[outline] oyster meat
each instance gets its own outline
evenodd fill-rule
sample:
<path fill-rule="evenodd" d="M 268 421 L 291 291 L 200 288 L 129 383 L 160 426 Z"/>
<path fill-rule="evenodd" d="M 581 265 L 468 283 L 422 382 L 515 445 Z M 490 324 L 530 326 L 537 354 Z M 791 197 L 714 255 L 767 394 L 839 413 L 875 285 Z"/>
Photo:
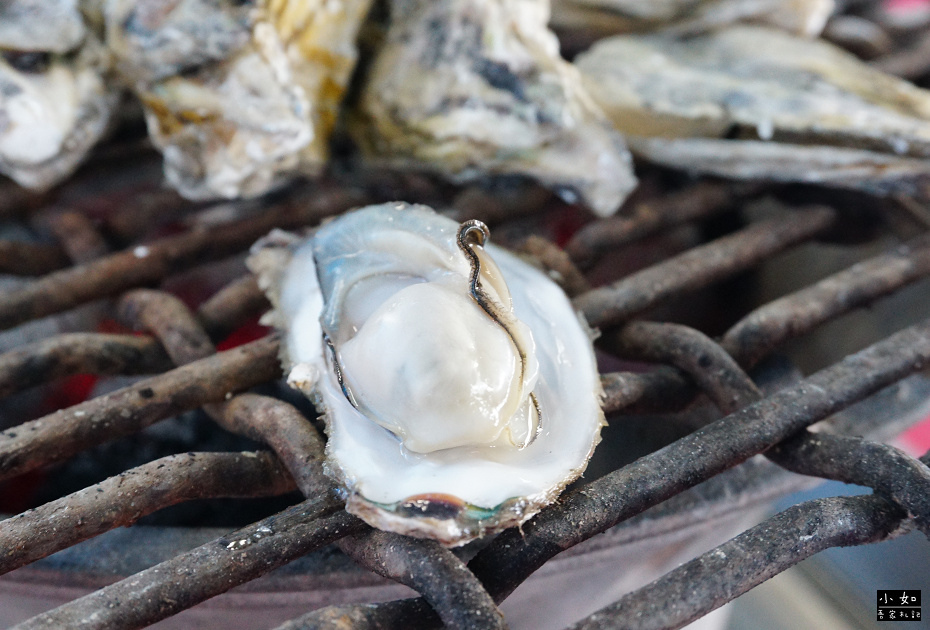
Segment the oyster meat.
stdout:
<path fill-rule="evenodd" d="M 575 197 L 601 216 L 613 214 L 636 184 L 629 154 L 620 135 L 614 131 L 582 85 L 577 70 L 560 57 L 557 37 L 547 29 L 548 0 L 393 0 L 387 38 L 371 67 L 350 129 L 367 156 L 393 165 L 435 171 L 459 181 L 500 174 L 523 174 L 536 179 L 546 186 Z"/>
<path fill-rule="evenodd" d="M 284 332 L 284 359 L 289 382 L 310 396 L 324 415 L 327 427 L 327 470 L 346 490 L 347 509 L 376 527 L 414 536 L 431 537 L 451 547 L 525 521 L 556 497 L 566 485 L 581 474 L 598 440 L 603 421 L 600 383 L 589 332 L 561 290 L 541 272 L 487 241 L 487 228 L 478 222 L 455 223 L 425 207 L 394 203 L 358 209 L 326 225 L 306 240 L 278 231 L 256 244 L 249 262 L 273 302 L 272 323 Z"/>
<path fill-rule="evenodd" d="M 0 3 L 0 171 L 24 187 L 42 190 L 49 188 L 70 175 L 105 132 L 118 101 L 118 92 L 106 84 L 102 75 L 108 66 L 103 45 L 86 29 L 76 0 L 6 0 Z"/>

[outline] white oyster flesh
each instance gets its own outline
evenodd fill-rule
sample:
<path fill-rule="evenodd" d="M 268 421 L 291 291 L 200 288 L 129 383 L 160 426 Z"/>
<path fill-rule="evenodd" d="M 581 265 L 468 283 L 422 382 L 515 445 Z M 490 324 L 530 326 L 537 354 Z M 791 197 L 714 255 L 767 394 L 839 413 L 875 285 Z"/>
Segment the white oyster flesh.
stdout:
<path fill-rule="evenodd" d="M 601 388 L 588 331 L 561 290 L 541 272 L 501 249 L 488 244 L 458 245 L 460 226 L 423 206 L 387 204 L 355 211 L 321 228 L 306 242 L 280 233 L 261 242 L 249 262 L 275 304 L 274 323 L 284 330 L 289 381 L 309 395 L 324 410 L 329 438 L 327 447 L 328 469 L 347 489 L 347 508 L 376 527 L 459 545 L 484 534 L 525 522 L 582 472 L 598 440 L 603 417 L 600 407 Z M 473 262 L 464 249 L 475 253 L 479 262 L 476 296 L 472 292 Z"/>

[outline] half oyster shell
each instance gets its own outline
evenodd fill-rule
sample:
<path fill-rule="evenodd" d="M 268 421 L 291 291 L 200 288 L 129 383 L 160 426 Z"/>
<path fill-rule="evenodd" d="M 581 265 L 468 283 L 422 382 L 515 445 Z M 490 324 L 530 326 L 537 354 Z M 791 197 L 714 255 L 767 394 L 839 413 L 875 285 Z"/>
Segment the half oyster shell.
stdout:
<path fill-rule="evenodd" d="M 554 189 L 577 197 L 600 216 L 613 214 L 636 184 L 630 158 L 621 136 L 615 132 L 582 86 L 577 70 L 559 56 L 558 40 L 547 28 L 548 4 L 547 0 L 392 0 L 390 25 L 385 42 L 374 62 L 360 100 L 358 113 L 350 130 L 368 156 L 396 165 L 435 171 L 459 181 L 495 174 L 525 174 Z"/>
<path fill-rule="evenodd" d="M 581 474 L 598 440 L 603 421 L 600 405 L 601 387 L 588 330 L 560 289 L 544 274 L 505 251 L 486 243 L 486 229 L 477 222 L 458 224 L 424 207 L 397 203 L 363 208 L 325 225 L 306 240 L 278 231 L 256 244 L 249 262 L 275 306 L 271 319 L 284 333 L 285 364 L 289 382 L 312 398 L 324 415 L 328 431 L 327 469 L 346 489 L 347 509 L 377 527 L 409 535 L 434 538 L 450 547 L 528 520 Z"/>

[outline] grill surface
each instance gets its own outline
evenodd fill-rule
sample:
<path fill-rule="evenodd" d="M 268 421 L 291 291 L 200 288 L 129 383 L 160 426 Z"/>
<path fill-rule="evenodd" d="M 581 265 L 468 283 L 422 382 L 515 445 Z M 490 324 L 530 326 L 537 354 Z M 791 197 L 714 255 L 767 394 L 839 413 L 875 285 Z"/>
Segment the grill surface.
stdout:
<path fill-rule="evenodd" d="M 652 529 L 683 527 L 699 503 L 706 519 L 734 507 L 733 496 L 754 495 L 759 502 L 799 483 L 780 469 L 872 487 L 874 495 L 813 501 L 793 506 L 579 622 L 575 628 L 678 628 L 822 549 L 881 541 L 915 527 L 930 536 L 930 468 L 895 448 L 849 435 L 888 436 L 901 428 L 893 419 L 926 403 L 926 379 L 905 379 L 925 368 L 930 358 L 930 320 L 920 321 L 806 377 L 765 379 L 772 352 L 851 311 L 930 275 L 930 239 L 915 225 L 894 227 L 907 242 L 767 304 L 749 306 L 737 294 L 721 297 L 719 287 L 791 247 L 841 233 L 849 219 L 842 206 L 779 206 L 768 217 L 742 224 L 742 209 L 763 196 L 784 191 L 708 182 L 653 186 L 663 193 L 638 199 L 619 217 L 588 223 L 579 210 L 536 191 L 495 201 L 477 188 L 459 193 L 426 180 L 385 173 L 353 173 L 289 190 L 263 202 L 197 209 L 152 186 L 146 168 L 125 168 L 130 183 L 102 176 L 99 161 L 55 195 L 40 199 L 0 190 L 0 214 L 40 239 L 0 241 L 0 269 L 9 275 L 30 276 L 0 298 L 0 325 L 13 349 L 0 356 L 0 395 L 9 398 L 0 444 L 0 479 L 5 493 L 24 486 L 35 471 L 187 411 L 203 408 L 217 426 L 265 445 L 259 453 L 196 452 L 166 456 L 0 522 L 0 573 L 6 573 L 179 502 L 280 495 L 298 488 L 306 500 L 19 624 L 17 628 L 67 627 L 136 628 L 157 622 L 332 543 L 362 567 L 417 590 L 422 597 L 371 606 L 347 605 L 311 611 L 280 628 L 312 628 L 348 622 L 358 627 L 504 628 L 497 604 L 554 556 L 620 524 L 604 541 L 635 537 L 647 516 Z M 602 363 L 618 368 L 603 374 L 611 430 L 634 421 L 668 425 L 677 439 L 625 465 L 606 463 L 603 475 L 576 487 L 520 530 L 508 530 L 481 549 L 458 556 L 438 545 L 372 530 L 344 511 L 322 469 L 323 437 L 302 411 L 275 395 L 247 391 L 281 377 L 274 334 L 217 353 L 217 344 L 268 307 L 251 276 L 236 277 L 193 309 L 172 294 L 214 260 L 241 274 L 242 252 L 273 227 L 302 228 L 355 205 L 399 199 L 427 203 L 491 223 L 497 240 L 529 249 L 562 280 L 578 309 L 601 331 Z M 116 390 L 37 417 L 29 390 L 76 375 L 148 375 Z M 77 330 L 49 336 L 32 331 L 36 320 L 75 309 L 83 315 Z M 714 316 L 691 326 L 702 289 L 716 288 Z M 653 251 L 664 244 L 671 253 L 631 262 L 622 252 Z M 94 332 L 108 316 L 119 321 L 115 332 Z M 702 230 L 719 236 L 697 245 L 693 237 Z M 838 413 L 816 434 L 807 428 Z M 45 337 L 21 344 L 10 335 Z M 851 407 L 885 390 L 866 407 Z"/>

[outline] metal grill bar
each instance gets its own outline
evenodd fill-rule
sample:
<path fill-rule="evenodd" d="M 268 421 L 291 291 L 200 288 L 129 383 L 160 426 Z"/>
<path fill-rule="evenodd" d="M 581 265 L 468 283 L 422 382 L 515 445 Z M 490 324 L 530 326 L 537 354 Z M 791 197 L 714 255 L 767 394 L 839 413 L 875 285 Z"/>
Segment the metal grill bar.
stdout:
<path fill-rule="evenodd" d="M 321 511 L 317 501 L 309 500 L 259 522 L 208 543 L 46 613 L 42 614 L 15 626 L 15 630 L 80 627 L 117 629 L 142 628 L 262 575 L 314 550 L 366 528 L 362 522 L 342 511 Z"/>
<path fill-rule="evenodd" d="M 930 274 L 930 235 L 924 235 L 908 244 L 897 247 L 892 251 L 860 263 L 820 281 L 813 285 L 761 307 L 745 317 L 723 336 L 721 345 L 745 367 L 751 367 L 780 344 L 797 337 L 838 316 L 870 303 Z"/>
<path fill-rule="evenodd" d="M 8 293 L 0 304 L 0 329 L 6 329 L 30 320 L 57 313 L 94 300 L 113 296 L 127 290 L 161 281 L 170 274 L 210 260 L 216 260 L 242 251 L 273 228 L 296 228 L 312 223 L 323 217 L 346 209 L 362 200 L 356 194 L 318 196 L 306 204 L 282 204 L 251 217 L 230 223 L 212 227 L 198 226 L 178 236 L 167 237 L 83 264 L 52 273 L 22 288 Z"/>
<path fill-rule="evenodd" d="M 793 506 L 682 566 L 643 588 L 631 593 L 573 626 L 571 630 L 607 630 L 621 626 L 633 630 L 670 630 L 679 628 L 719 607 L 801 561 L 819 552 L 833 547 L 860 545 L 882 541 L 899 534 L 904 512 L 891 503 L 875 496 L 822 498 Z"/>
<path fill-rule="evenodd" d="M 82 373 L 102 375 L 119 374 L 125 375 L 155 373 L 170 369 L 171 361 L 160 344 L 150 338 L 127 335 L 87 333 L 67 333 L 29 344 L 0 356 L 0 397 L 8 396 L 16 392 L 57 378 Z"/>
<path fill-rule="evenodd" d="M 699 246 L 668 260 L 633 274 L 609 286 L 597 288 L 575 299 L 574 304 L 585 316 L 591 326 L 604 327 L 619 323 L 636 315 L 674 294 L 703 287 L 747 268 L 793 245 L 808 239 L 830 226 L 837 214 L 830 208 L 814 207 L 806 210 L 789 212 L 775 219 L 761 221 L 730 235 L 703 246 Z"/>
<path fill-rule="evenodd" d="M 680 325 L 648 322 L 631 322 L 622 329 L 616 338 L 618 343 L 615 347 L 619 356 L 644 361 L 672 364 L 685 372 L 701 390 L 705 392 L 723 413 L 732 413 L 760 399 L 762 394 L 751 380 L 728 353 L 709 338 L 695 329 Z"/>
<path fill-rule="evenodd" d="M 772 460 L 791 471 L 873 488 L 879 494 L 903 508 L 914 521 L 919 529 L 930 539 L 930 469 L 922 462 L 891 446 L 867 441 L 860 438 L 805 431 L 773 448 L 769 455 Z"/>
<path fill-rule="evenodd" d="M 161 344 L 151 338 L 134 336 L 91 333 L 68 333 L 43 340 L 0 355 L 0 399 L 18 390 L 29 388 L 54 379 L 77 374 L 109 375 L 118 374 L 129 375 L 161 372 L 170 369 L 172 363 Z M 201 305 L 197 313 L 197 319 L 212 339 L 221 339 L 230 333 L 244 321 L 259 314 L 268 308 L 267 300 L 252 276 L 246 276 L 231 283 Z"/>
<path fill-rule="evenodd" d="M 658 232 L 663 229 L 710 216 L 728 209 L 741 194 L 741 189 L 723 183 L 702 182 L 655 201 L 636 204 L 629 214 L 620 214 L 602 221 L 594 222 L 578 230 L 566 246 L 565 251 L 578 264 L 590 263 L 606 251 Z"/>
<path fill-rule="evenodd" d="M 161 458 L 37 508 L 0 522 L 0 547 L 6 551 L 0 557 L 0 575 L 112 529 L 131 525 L 144 516 L 177 503 L 205 498 L 245 498 L 280 495 L 295 489 L 293 480 L 277 458 L 267 453 L 189 453 Z"/>
<path fill-rule="evenodd" d="M 0 434 L 0 481 L 56 461 L 60 461 L 94 445 L 136 432 L 157 421 L 224 399 L 230 392 L 248 388 L 279 377 L 281 372 L 277 357 L 278 343 L 276 337 L 269 337 L 216 355 L 139 382 L 106 395 L 18 426 Z"/>

